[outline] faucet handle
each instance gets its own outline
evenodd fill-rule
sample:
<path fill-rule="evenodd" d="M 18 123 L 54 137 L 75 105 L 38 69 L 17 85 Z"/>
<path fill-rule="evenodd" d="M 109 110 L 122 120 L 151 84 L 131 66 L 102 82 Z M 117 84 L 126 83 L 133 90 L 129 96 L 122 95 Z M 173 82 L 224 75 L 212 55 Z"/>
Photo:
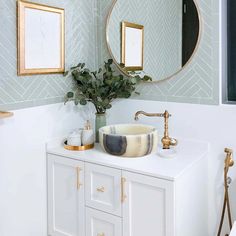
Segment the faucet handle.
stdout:
<path fill-rule="evenodd" d="M 170 146 L 177 146 L 178 142 L 177 139 L 173 138 L 171 138 L 168 136 L 164 136 L 161 141 L 162 141 L 163 147 L 163 149 L 170 149 Z"/>
<path fill-rule="evenodd" d="M 170 138 L 170 145 L 173 146 L 177 146 L 178 144 L 178 140 L 174 138 Z"/>

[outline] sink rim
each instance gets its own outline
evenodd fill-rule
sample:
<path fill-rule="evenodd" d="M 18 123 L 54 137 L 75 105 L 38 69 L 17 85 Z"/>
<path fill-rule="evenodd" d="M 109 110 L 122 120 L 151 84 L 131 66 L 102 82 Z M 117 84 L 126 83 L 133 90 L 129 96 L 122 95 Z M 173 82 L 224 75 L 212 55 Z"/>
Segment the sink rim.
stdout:
<path fill-rule="evenodd" d="M 117 136 L 115 137 L 119 136 L 120 138 L 120 136 L 131 137 L 149 135 L 155 133 L 157 133 L 157 128 L 151 125 L 141 124 L 134 124 L 130 123 L 132 124 L 119 124 L 109 125 L 102 127 L 99 129 L 99 133 L 100 133 L 111 136 Z M 109 131 L 104 131 L 105 128 L 113 127 L 115 126 L 125 126 L 123 127 L 127 126 L 127 127 L 131 126 L 136 127 L 134 126 L 139 127 L 143 127 L 151 129 L 145 133 L 133 134 L 122 134 L 120 133 L 116 134 L 107 132 Z"/>

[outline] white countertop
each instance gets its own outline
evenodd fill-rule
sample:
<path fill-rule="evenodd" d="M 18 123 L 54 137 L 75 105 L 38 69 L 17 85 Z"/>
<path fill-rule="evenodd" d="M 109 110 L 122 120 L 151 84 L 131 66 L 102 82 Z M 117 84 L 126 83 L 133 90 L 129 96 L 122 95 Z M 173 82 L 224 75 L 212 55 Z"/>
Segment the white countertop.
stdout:
<path fill-rule="evenodd" d="M 65 157 L 88 162 L 125 170 L 148 175 L 172 181 L 177 179 L 181 174 L 197 162 L 203 158 L 206 158 L 207 163 L 208 143 L 198 141 L 180 140 L 178 145 L 179 146 L 175 147 L 177 153 L 174 157 L 169 159 L 160 157 L 157 153 L 143 157 L 139 158 L 123 158 L 115 156 L 110 155 L 106 153 L 101 149 L 99 144 L 96 144 L 95 149 L 80 152 L 76 151 L 69 151 L 63 148 L 62 142 L 58 141 L 50 142 L 47 146 L 47 152 L 51 154 L 59 155 Z"/>

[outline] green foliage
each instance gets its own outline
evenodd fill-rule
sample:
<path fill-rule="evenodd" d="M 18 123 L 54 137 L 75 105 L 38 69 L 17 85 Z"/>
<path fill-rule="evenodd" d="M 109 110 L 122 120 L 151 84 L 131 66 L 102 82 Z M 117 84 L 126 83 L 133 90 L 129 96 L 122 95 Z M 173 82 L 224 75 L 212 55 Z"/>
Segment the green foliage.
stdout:
<path fill-rule="evenodd" d="M 66 102 L 72 100 L 76 105 L 80 104 L 85 105 L 89 102 L 93 103 L 96 109 L 97 113 L 105 113 L 108 108 L 109 110 L 112 106 L 111 104 L 114 99 L 119 98 L 129 98 L 135 90 L 135 86 L 141 81 L 146 81 L 150 80 L 150 77 L 145 77 L 145 75 L 142 79 L 139 75 L 129 78 L 125 78 L 123 75 L 115 73 L 113 69 L 112 70 L 113 60 L 109 59 L 108 61 L 104 63 L 104 67 L 99 69 L 98 71 L 91 71 L 85 67 L 85 63 L 80 63 L 76 66 L 72 67 L 69 71 L 65 72 L 65 76 L 71 74 L 76 83 L 76 87 L 75 91 L 71 91 L 66 94 Z"/>

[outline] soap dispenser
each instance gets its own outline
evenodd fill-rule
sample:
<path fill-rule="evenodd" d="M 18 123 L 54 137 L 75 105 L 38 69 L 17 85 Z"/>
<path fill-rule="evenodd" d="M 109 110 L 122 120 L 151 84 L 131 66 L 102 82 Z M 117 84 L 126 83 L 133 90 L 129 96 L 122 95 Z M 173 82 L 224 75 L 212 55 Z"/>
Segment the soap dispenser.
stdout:
<path fill-rule="evenodd" d="M 84 146 L 89 145 L 94 143 L 94 134 L 92 128 L 91 130 L 91 125 L 89 121 L 88 119 L 85 125 L 85 127 L 82 133 L 82 143 Z"/>

